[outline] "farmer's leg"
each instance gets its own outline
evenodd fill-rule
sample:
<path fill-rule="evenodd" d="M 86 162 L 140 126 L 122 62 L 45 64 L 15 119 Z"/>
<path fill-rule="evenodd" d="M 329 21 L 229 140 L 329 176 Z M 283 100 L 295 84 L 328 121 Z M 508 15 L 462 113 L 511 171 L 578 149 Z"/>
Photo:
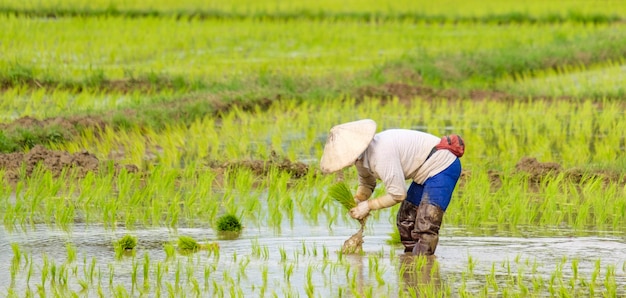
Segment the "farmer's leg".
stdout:
<path fill-rule="evenodd" d="M 455 187 L 461 173 L 461 165 L 458 159 L 453 163 L 447 169 L 425 181 L 423 198 L 418 207 L 412 237 L 416 242 L 413 251 L 414 254 L 425 255 L 430 255 L 434 254 L 438 243 L 439 233 L 445 211 L 449 204 Z"/>
<path fill-rule="evenodd" d="M 416 242 L 412 237 L 412 232 L 414 228 L 417 211 L 417 207 L 421 199 L 423 191 L 423 186 L 413 182 L 408 189 L 406 199 L 402 202 L 397 214 L 397 227 L 400 235 L 400 239 L 405 248 L 405 252 L 411 252 Z"/>

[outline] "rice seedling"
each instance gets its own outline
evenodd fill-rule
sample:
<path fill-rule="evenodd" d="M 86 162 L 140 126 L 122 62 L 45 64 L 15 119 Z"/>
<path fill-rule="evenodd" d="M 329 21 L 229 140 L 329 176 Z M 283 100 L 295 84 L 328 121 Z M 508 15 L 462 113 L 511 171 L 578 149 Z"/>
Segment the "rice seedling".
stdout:
<path fill-rule="evenodd" d="M 219 243 L 199 243 L 194 237 L 182 235 L 178 237 L 177 245 L 178 251 L 182 254 L 189 254 L 197 252 L 201 250 L 206 250 L 210 252 L 214 252 L 219 251 Z"/>
<path fill-rule="evenodd" d="M 178 246 L 179 251 L 191 252 L 195 252 L 199 250 L 200 249 L 200 245 L 197 241 L 197 240 L 192 237 L 183 235 L 178 237 L 178 243 L 177 248 Z"/>
<path fill-rule="evenodd" d="M 242 231 L 243 227 L 238 217 L 233 214 L 226 214 L 221 216 L 217 220 L 216 227 L 218 234 L 224 239 L 234 239 L 238 237 Z"/>
<path fill-rule="evenodd" d="M 136 251 L 135 249 L 138 242 L 137 237 L 129 234 L 126 234 L 121 238 L 117 240 L 114 244 L 114 248 L 116 257 L 120 258 L 125 255 L 130 256 L 134 256 Z"/>
<path fill-rule="evenodd" d="M 343 206 L 347 210 L 353 209 L 357 205 L 352 193 L 345 182 L 339 182 L 329 187 L 328 192 L 329 195 Z"/>
<path fill-rule="evenodd" d="M 357 204 L 350 190 L 344 182 L 339 182 L 329 187 L 329 195 L 343 206 L 347 210 L 354 208 Z M 353 235 L 347 240 L 344 243 L 341 250 L 345 253 L 358 253 L 362 252 L 363 236 L 363 231 L 365 227 L 365 219 L 361 219 L 359 222 L 361 226 L 358 232 Z"/>
<path fill-rule="evenodd" d="M 71 242 L 67 242 L 69 243 L 66 243 L 67 257 L 66 262 L 69 263 L 73 263 L 76 259 L 76 248 Z"/>

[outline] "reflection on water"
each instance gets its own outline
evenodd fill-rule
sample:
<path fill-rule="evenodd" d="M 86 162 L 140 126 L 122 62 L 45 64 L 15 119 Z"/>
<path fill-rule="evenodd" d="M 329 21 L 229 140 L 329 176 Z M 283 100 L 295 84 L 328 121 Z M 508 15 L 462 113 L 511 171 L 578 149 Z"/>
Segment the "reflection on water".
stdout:
<path fill-rule="evenodd" d="M 400 265 L 397 267 L 402 278 L 403 291 L 412 296 L 418 296 L 439 297 L 441 292 L 441 281 L 439 269 L 439 265 L 435 256 L 416 256 L 407 253 L 407 254 L 400 255 Z"/>
<path fill-rule="evenodd" d="M 599 280 L 607 276 L 607 268 L 613 268 L 618 293 L 625 294 L 626 242 L 623 237 L 474 237 L 446 236 L 442 233 L 436 256 L 428 258 L 404 254 L 401 247 L 387 244 L 392 226 L 382 220 L 366 227 L 362 255 L 341 255 L 340 251 L 344 241 L 354 233 L 355 227 L 333 227 L 332 232 L 327 226 L 297 225 L 283 228 L 278 235 L 273 229 L 255 228 L 245 229 L 240 238 L 232 240 L 222 240 L 209 229 L 194 228 L 173 230 L 162 228 L 129 231 L 122 229 L 111 231 L 98 226 L 76 226 L 68 233 L 42 226 L 28 232 L 12 233 L 0 229 L 0 295 L 6 294 L 12 280 L 10 272 L 14 256 L 11 244 L 16 242 L 22 254 L 21 270 L 13 280 L 12 290 L 21 296 L 28 289 L 36 289 L 42 278 L 42 267 L 46 259 L 60 267 L 67 266 L 69 272 L 76 272 L 68 278 L 69 289 L 81 291 L 80 280 L 87 280 L 83 275 L 94 262 L 99 276 L 101 291 L 108 292 L 123 286 L 129 294 L 133 288 L 133 281 L 141 283 L 145 259 L 149 260 L 147 276 L 152 294 L 160 286 L 156 285 L 158 267 L 165 268 L 162 272 L 161 295 L 166 291 L 168 282 L 174 284 L 180 277 L 176 270 L 184 271 L 185 280 L 179 289 L 193 285 L 206 294 L 232 291 L 246 293 L 256 296 L 274 293 L 278 296 L 306 296 L 312 294 L 316 297 L 336 296 L 340 293 L 350 296 L 410 296 L 448 290 L 453 292 L 461 287 L 470 293 L 479 293 L 487 281 L 493 277 L 505 287 L 518 273 L 530 288 L 536 280 L 549 281 L 558 270 L 566 282 L 575 275 L 588 282 L 600 266 Z M 163 244 L 176 242 L 178 235 L 191 236 L 201 242 L 218 242 L 220 249 L 218 257 L 201 251 L 189 257 L 178 255 L 173 262 L 168 260 Z M 137 257 L 116 260 L 113 242 L 127 234 L 138 237 Z M 68 243 L 76 250 L 76 261 L 68 266 Z M 26 260 L 33 263 L 31 275 L 27 278 Z M 95 294 L 97 286 L 88 288 Z"/>

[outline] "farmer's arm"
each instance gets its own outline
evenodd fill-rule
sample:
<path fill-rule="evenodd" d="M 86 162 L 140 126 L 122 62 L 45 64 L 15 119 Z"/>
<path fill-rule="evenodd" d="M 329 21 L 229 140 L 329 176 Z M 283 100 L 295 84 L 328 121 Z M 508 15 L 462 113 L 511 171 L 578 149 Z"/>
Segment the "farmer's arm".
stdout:
<path fill-rule="evenodd" d="M 391 162 L 388 162 L 378 166 L 376 170 L 385 186 L 386 194 L 374 199 L 368 201 L 369 208 L 372 210 L 376 210 L 390 207 L 402 201 L 406 198 L 405 179 L 399 160 Z"/>
<path fill-rule="evenodd" d="M 355 197 L 355 199 L 359 201 L 363 201 L 368 200 L 371 196 L 376 186 L 376 178 L 367 168 L 363 166 L 362 160 L 358 160 L 355 165 L 357 170 L 359 183 Z"/>
<path fill-rule="evenodd" d="M 369 175 L 359 172 L 360 181 L 369 181 L 369 183 L 373 180 L 375 185 L 376 178 L 380 178 L 385 185 L 387 193 L 377 198 L 364 201 L 362 201 L 355 207 L 350 210 L 350 215 L 356 219 L 362 219 L 368 215 L 370 211 L 390 207 L 402 201 L 406 196 L 404 182 L 405 179 L 399 157 L 390 160 L 388 154 L 384 154 L 383 157 L 373 162 L 371 158 L 368 166 L 372 167 L 371 170 L 365 169 Z M 366 189 L 364 188 L 372 185 L 368 183 L 360 183 L 361 193 L 366 192 L 370 197 L 374 187 Z"/>

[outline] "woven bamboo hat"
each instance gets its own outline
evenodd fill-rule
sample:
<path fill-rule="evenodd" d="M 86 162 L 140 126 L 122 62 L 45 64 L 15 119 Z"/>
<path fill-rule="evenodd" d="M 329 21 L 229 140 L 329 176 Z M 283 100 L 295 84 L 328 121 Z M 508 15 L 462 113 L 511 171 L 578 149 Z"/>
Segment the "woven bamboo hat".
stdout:
<path fill-rule="evenodd" d="M 353 164 L 356 160 L 365 150 L 375 135 L 376 129 L 376 121 L 369 119 L 364 119 L 356 121 L 340 124 L 332 127 L 328 136 L 321 159 L 320 166 L 323 173 L 331 173 L 342 169 Z"/>

